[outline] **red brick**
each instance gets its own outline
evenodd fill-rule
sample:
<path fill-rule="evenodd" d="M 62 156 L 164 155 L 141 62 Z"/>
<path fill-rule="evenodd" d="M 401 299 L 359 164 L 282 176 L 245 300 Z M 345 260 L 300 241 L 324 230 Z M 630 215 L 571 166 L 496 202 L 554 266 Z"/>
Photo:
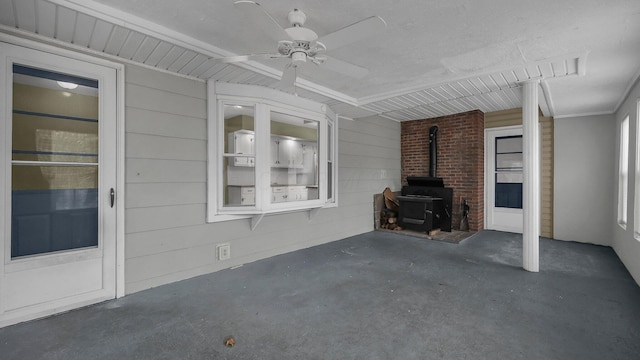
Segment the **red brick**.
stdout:
<path fill-rule="evenodd" d="M 438 143 L 437 176 L 443 178 L 446 186 L 453 188 L 452 228 L 459 229 L 461 213 L 461 199 L 466 198 L 470 207 L 469 220 L 470 230 L 477 231 L 483 229 L 484 207 L 484 114 L 478 110 L 436 118 L 401 122 L 401 139 L 402 183 L 406 184 L 406 176 L 428 176 L 429 160 L 428 135 L 429 128 L 434 125 L 438 125 Z"/>

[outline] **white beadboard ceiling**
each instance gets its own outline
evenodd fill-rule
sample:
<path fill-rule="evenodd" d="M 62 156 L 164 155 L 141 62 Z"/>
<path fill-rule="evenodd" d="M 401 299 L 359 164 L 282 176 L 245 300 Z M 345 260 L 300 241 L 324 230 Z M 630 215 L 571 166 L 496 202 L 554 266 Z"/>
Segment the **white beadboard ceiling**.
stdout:
<path fill-rule="evenodd" d="M 640 73 L 640 0 L 540 0 L 535 2 L 514 0 L 404 0 L 400 1 L 288 0 L 263 0 L 262 5 L 283 27 L 287 27 L 287 13 L 295 8 L 303 10 L 309 18 L 305 24 L 321 36 L 373 15 L 383 17 L 388 28 L 381 33 L 348 46 L 327 53 L 331 56 L 370 69 L 364 79 L 354 79 L 319 67 L 302 69 L 297 82 L 297 94 L 326 104 L 345 117 L 356 118 L 376 114 L 398 121 L 435 117 L 477 109 L 488 112 L 521 107 L 521 81 L 540 78 L 540 105 L 544 115 L 560 117 L 614 112 Z M 114 57 L 198 79 L 257 85 L 276 88 L 285 62 L 277 60 L 231 64 L 219 63 L 216 58 L 241 54 L 275 52 L 275 44 L 244 18 L 244 14 L 229 0 L 160 1 L 152 0 L 0 0 L 0 31 L 21 36 L 52 39 L 56 43 Z"/>

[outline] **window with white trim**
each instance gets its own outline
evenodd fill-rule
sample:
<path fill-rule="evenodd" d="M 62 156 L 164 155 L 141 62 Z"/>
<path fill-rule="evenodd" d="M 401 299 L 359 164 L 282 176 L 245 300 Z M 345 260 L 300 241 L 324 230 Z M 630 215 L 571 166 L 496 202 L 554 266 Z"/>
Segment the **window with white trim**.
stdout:
<path fill-rule="evenodd" d="M 337 205 L 335 176 L 337 163 L 335 157 L 336 117 L 326 105 L 271 89 L 255 86 L 210 82 L 209 87 L 209 132 L 208 222 L 221 221 L 274 213 L 315 209 Z"/>
<path fill-rule="evenodd" d="M 636 117 L 636 134 L 635 141 L 636 145 L 635 152 L 635 193 L 634 216 L 634 235 L 635 239 L 640 240 L 640 98 L 637 102 Z"/>
<path fill-rule="evenodd" d="M 620 137 L 619 160 L 618 204 L 618 210 L 617 223 L 624 229 L 626 229 L 627 219 L 628 193 L 628 167 L 629 145 L 629 116 L 627 115 L 622 121 L 620 127 Z"/>
<path fill-rule="evenodd" d="M 327 127 L 328 128 L 327 135 L 328 136 L 327 143 L 328 148 L 327 151 L 327 207 L 333 204 L 337 206 L 337 200 L 336 193 L 334 190 L 334 185 L 337 180 L 337 170 L 334 159 L 336 156 L 336 147 L 335 140 L 337 133 L 337 129 L 335 123 L 335 119 L 328 118 Z"/>
<path fill-rule="evenodd" d="M 510 136 L 495 137 L 495 192 L 494 207 L 501 208 L 522 209 L 523 191 L 523 160 L 522 135 L 510 135 Z"/>

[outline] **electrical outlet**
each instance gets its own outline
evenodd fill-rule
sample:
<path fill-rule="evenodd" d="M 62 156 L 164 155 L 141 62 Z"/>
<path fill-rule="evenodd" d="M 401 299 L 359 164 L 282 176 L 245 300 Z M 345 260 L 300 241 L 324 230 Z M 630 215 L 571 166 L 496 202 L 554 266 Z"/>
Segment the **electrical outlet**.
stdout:
<path fill-rule="evenodd" d="M 230 246 L 229 242 L 224 244 L 220 244 L 216 246 L 216 249 L 217 259 L 221 261 L 230 259 L 231 256 L 230 251 Z"/>

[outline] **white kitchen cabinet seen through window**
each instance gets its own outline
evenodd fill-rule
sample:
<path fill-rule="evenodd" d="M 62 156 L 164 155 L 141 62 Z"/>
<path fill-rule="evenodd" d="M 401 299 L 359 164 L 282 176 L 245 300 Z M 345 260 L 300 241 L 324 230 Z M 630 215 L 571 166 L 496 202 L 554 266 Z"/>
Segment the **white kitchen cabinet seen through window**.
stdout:
<path fill-rule="evenodd" d="M 255 166 L 254 157 L 254 131 L 240 130 L 229 134 L 229 143 L 230 147 L 229 152 L 235 154 L 242 155 L 246 154 L 252 156 L 233 156 L 233 166 Z"/>

